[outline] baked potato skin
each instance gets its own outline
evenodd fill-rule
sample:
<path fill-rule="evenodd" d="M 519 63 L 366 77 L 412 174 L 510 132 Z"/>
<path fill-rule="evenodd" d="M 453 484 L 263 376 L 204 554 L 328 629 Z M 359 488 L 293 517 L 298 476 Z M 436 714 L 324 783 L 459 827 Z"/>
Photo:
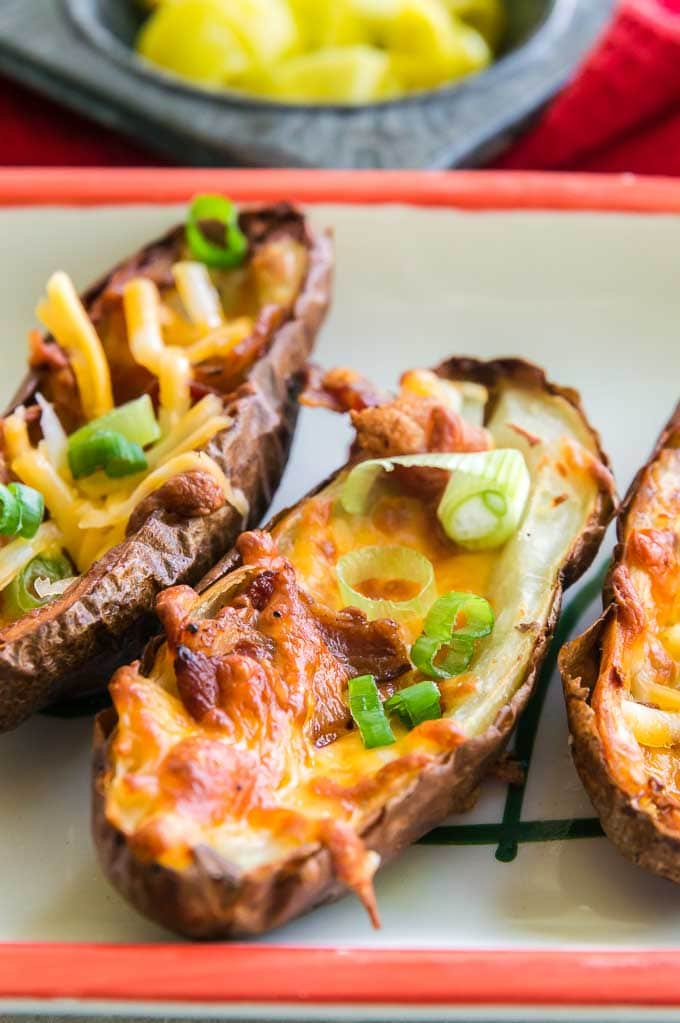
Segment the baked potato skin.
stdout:
<path fill-rule="evenodd" d="M 571 749 L 576 768 L 599 817 L 606 835 L 626 858 L 635 864 L 680 884 L 680 839 L 675 831 L 666 828 L 618 787 L 609 769 L 591 701 L 600 673 L 602 646 L 606 631 L 616 618 L 617 604 L 611 583 L 613 574 L 624 558 L 624 538 L 630 509 L 640 490 L 645 474 L 666 447 L 680 447 L 680 405 L 678 405 L 658 441 L 648 461 L 637 473 L 622 504 L 617 523 L 617 543 L 603 593 L 603 614 L 584 634 L 565 645 L 560 653 L 559 666 L 563 682 L 569 726 Z"/>
<path fill-rule="evenodd" d="M 231 545 L 244 526 L 241 515 L 228 503 L 207 516 L 184 519 L 156 510 L 120 545 L 107 553 L 66 595 L 0 631 L 0 731 L 14 728 L 30 715 L 57 700 L 73 698 L 105 688 L 114 668 L 136 657 L 155 628 L 153 609 L 158 592 L 178 582 L 196 582 Z M 211 441 L 206 450 L 249 499 L 249 524 L 256 524 L 264 514 L 285 467 L 297 416 L 297 397 L 303 369 L 329 304 L 332 282 L 333 248 L 329 236 L 311 234 L 301 213 L 287 204 L 250 210 L 240 220 L 252 244 L 288 233 L 305 244 L 309 253 L 309 272 L 290 317 L 275 330 L 268 348 L 246 374 L 244 383 L 225 407 L 234 424 Z M 113 280 L 123 281 L 151 264 L 167 274 L 184 238 L 182 226 L 128 259 L 86 292 L 83 302 L 96 323 L 100 296 Z M 19 388 L 11 407 L 28 400 L 40 386 L 40 376 L 32 372 Z"/>
<path fill-rule="evenodd" d="M 298 857 L 242 875 L 210 849 L 198 849 L 192 866 L 177 872 L 155 863 L 144 862 L 133 854 L 125 838 L 106 818 L 104 785 L 109 739 L 117 722 L 113 709 L 100 713 L 95 725 L 92 818 L 93 836 L 102 868 L 114 887 L 143 914 L 170 929 L 193 939 L 216 939 L 253 936 L 271 930 L 316 907 L 346 894 L 347 888 L 336 879 L 327 848 L 301 849 Z M 501 754 L 531 694 L 558 617 L 564 581 L 576 579 L 591 563 L 613 513 L 612 479 L 603 480 L 598 503 L 582 536 L 574 543 L 552 595 L 551 613 L 544 627 L 536 633 L 532 658 L 525 680 L 512 699 L 483 734 L 442 755 L 421 770 L 408 789 L 386 803 L 360 834 L 367 847 L 379 854 L 383 863 L 389 861 L 452 813 L 465 810 L 484 776 Z M 442 363 L 436 371 L 445 378 L 480 382 L 494 392 L 500 381 L 516 380 L 529 387 L 564 396 L 587 422 L 576 393 L 550 385 L 540 369 L 520 360 L 506 359 L 492 362 L 455 358 Z M 204 590 L 239 565 L 239 557 L 231 552 L 209 574 L 197 589 Z M 609 465 L 595 432 L 591 430 L 604 466 Z M 154 660 L 151 652 L 146 664 Z"/>

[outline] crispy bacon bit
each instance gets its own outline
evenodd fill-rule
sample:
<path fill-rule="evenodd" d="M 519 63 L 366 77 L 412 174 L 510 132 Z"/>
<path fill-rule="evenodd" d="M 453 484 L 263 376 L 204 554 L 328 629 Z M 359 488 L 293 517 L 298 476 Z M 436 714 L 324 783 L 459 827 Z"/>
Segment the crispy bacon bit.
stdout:
<path fill-rule="evenodd" d="M 597 483 L 601 490 L 613 496 L 616 492 L 615 484 L 612 474 L 606 465 L 590 451 L 581 444 L 567 437 L 563 437 L 561 446 L 564 458 L 573 469 L 588 474 Z"/>
<path fill-rule="evenodd" d="M 646 622 L 645 612 L 634 586 L 627 565 L 621 564 L 613 571 L 611 583 L 618 611 L 619 621 L 624 629 L 634 634 L 640 633 L 644 630 Z"/>
<path fill-rule="evenodd" d="M 211 514 L 223 506 L 225 502 L 225 493 L 211 474 L 195 471 L 171 478 L 161 487 L 142 500 L 133 511 L 128 522 L 127 534 L 135 533 L 140 528 L 152 513 L 158 510 L 183 518 L 202 517 Z"/>
<path fill-rule="evenodd" d="M 466 422 L 460 415 L 440 404 L 434 399 L 403 396 L 392 402 L 350 414 L 357 433 L 354 451 L 369 458 L 383 458 L 407 454 L 419 454 L 429 452 L 462 452 L 486 450 L 492 446 L 491 437 L 485 429 Z M 426 500 L 438 500 L 448 481 L 448 473 L 438 469 L 422 467 L 397 467 L 394 475 L 400 486 Z"/>
<path fill-rule="evenodd" d="M 55 341 L 47 339 L 45 335 L 38 329 L 29 331 L 29 365 L 34 369 L 44 368 L 54 370 L 62 369 L 70 365 L 66 354 Z"/>
<path fill-rule="evenodd" d="M 527 441 L 531 447 L 533 447 L 541 443 L 541 438 L 518 424 L 507 422 L 507 427 Z"/>
<path fill-rule="evenodd" d="M 354 370 L 343 368 L 332 369 L 324 373 L 318 366 L 310 365 L 307 370 L 304 390 L 299 400 L 301 404 L 312 407 L 322 407 L 337 412 L 359 411 L 382 404 L 388 400 L 371 382 Z"/>
<path fill-rule="evenodd" d="M 373 674 L 379 682 L 391 681 L 409 670 L 410 664 L 407 651 L 401 639 L 398 625 L 389 619 L 369 622 L 363 612 L 355 608 L 347 608 L 339 612 L 334 612 L 323 606 L 315 604 L 307 598 L 312 613 L 328 647 L 336 658 L 348 666 L 353 675 Z"/>
<path fill-rule="evenodd" d="M 461 416 L 432 399 L 401 397 L 389 403 L 352 413 L 351 418 L 357 433 L 356 448 L 365 456 L 379 458 L 438 451 L 456 451 L 460 452 L 486 450 L 492 446 L 490 436 L 484 428 L 466 422 Z"/>
<path fill-rule="evenodd" d="M 217 681 L 217 663 L 199 651 L 195 652 L 185 645 L 180 645 L 177 649 L 174 665 L 179 695 L 186 708 L 195 720 L 200 721 L 217 706 L 219 695 L 219 689 Z"/>

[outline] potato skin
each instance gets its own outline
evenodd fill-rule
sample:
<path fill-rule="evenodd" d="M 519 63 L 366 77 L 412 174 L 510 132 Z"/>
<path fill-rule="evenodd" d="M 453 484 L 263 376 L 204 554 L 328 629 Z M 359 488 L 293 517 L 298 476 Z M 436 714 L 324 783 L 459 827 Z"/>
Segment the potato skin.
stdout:
<path fill-rule="evenodd" d="M 328 850 L 316 846 L 301 850 L 292 858 L 240 876 L 234 867 L 207 848 L 197 850 L 192 866 L 180 872 L 138 859 L 131 851 L 124 836 L 106 818 L 104 784 L 109 740 L 116 723 L 115 710 L 100 713 L 95 724 L 92 822 L 93 836 L 102 868 L 116 889 L 143 914 L 172 930 L 194 939 L 216 939 L 253 936 L 272 929 L 322 904 L 346 895 L 346 888 L 335 878 Z M 548 622 L 536 636 L 532 659 L 523 684 L 486 733 L 437 758 L 420 772 L 408 790 L 386 803 L 361 833 L 366 844 L 386 863 L 452 813 L 464 810 L 484 775 L 498 758 L 530 696 L 559 613 L 563 581 L 576 579 L 591 563 L 614 511 L 611 491 L 603 488 L 590 522 L 572 548 L 555 588 Z M 575 392 L 562 390 L 549 383 L 540 369 L 520 360 L 479 361 L 470 359 L 450 359 L 436 370 L 442 377 L 480 382 L 494 391 L 502 381 L 520 382 L 525 386 L 565 397 L 588 423 Z M 225 557 L 198 586 L 202 591 L 236 567 L 239 559 L 233 553 Z M 591 430 L 604 465 L 608 464 L 596 434 Z"/>
<path fill-rule="evenodd" d="M 65 596 L 0 630 L 0 731 L 14 728 L 33 713 L 57 700 L 73 698 L 104 689 L 115 667 L 136 658 L 156 626 L 153 610 L 158 592 L 178 582 L 196 582 L 231 545 L 245 526 L 238 512 L 228 504 L 207 516 L 182 519 L 156 510 L 122 544 L 108 552 Z M 242 213 L 241 222 L 252 244 L 287 234 L 304 243 L 309 251 L 309 272 L 291 315 L 275 330 L 267 351 L 246 374 L 245 381 L 225 407 L 234 424 L 211 441 L 206 449 L 250 502 L 249 524 L 256 524 L 264 514 L 285 467 L 297 416 L 297 397 L 303 369 L 329 305 L 332 284 L 333 248 L 329 235 L 312 235 L 301 212 L 284 203 L 269 207 L 257 207 Z M 152 262 L 163 273 L 168 271 L 182 244 L 183 227 L 178 227 L 117 267 L 82 297 L 96 322 L 100 296 L 112 280 L 122 281 Z M 29 374 L 17 392 L 11 407 L 30 399 L 39 384 L 37 374 Z"/>
<path fill-rule="evenodd" d="M 605 833 L 627 859 L 651 872 L 680 883 L 680 839 L 675 831 L 666 828 L 617 786 L 609 770 L 591 701 L 600 672 L 602 644 L 607 627 L 617 614 L 610 578 L 624 556 L 624 539 L 628 515 L 647 470 L 657 459 L 664 448 L 680 444 L 680 403 L 662 433 L 647 463 L 639 470 L 628 491 L 621 507 L 617 523 L 618 541 L 603 592 L 603 614 L 585 633 L 565 645 L 560 653 L 559 662 L 567 709 L 572 755 L 578 772 L 599 817 Z"/>

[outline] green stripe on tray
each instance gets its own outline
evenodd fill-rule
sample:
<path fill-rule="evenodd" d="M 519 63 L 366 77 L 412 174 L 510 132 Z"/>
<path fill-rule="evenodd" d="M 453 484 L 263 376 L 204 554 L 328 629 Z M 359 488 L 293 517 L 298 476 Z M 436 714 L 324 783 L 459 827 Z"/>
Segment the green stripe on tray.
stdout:
<path fill-rule="evenodd" d="M 597 817 L 530 821 L 519 821 L 514 826 L 513 832 L 514 840 L 517 845 L 530 842 L 543 842 L 602 837 L 604 833 Z M 504 823 L 492 824 L 460 825 L 439 827 L 420 840 L 420 844 L 436 846 L 457 845 L 492 845 L 504 841 Z"/>
<path fill-rule="evenodd" d="M 502 862 L 511 862 L 517 856 L 520 839 L 521 817 L 529 769 L 534 748 L 538 726 L 550 683 L 557 666 L 559 651 L 575 629 L 584 613 L 601 592 L 604 580 L 609 567 L 608 561 L 593 578 L 584 586 L 567 606 L 559 621 L 547 656 L 540 673 L 538 682 L 532 697 L 518 724 L 513 755 L 524 767 L 524 784 L 517 786 L 509 786 L 507 794 L 496 858 Z"/>

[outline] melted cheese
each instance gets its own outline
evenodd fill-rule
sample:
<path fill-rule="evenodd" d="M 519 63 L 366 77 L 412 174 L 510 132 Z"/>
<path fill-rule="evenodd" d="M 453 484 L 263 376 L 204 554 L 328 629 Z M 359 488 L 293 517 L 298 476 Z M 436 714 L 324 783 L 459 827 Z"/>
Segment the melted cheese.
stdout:
<path fill-rule="evenodd" d="M 645 472 L 626 520 L 623 557 L 616 574 L 620 606 L 606 633 L 600 676 L 594 692 L 593 704 L 609 767 L 620 787 L 636 797 L 644 793 L 650 776 L 665 789 L 663 798 L 680 807 L 680 448 L 666 448 Z"/>
<path fill-rule="evenodd" d="M 318 748 L 295 723 L 299 707 L 277 718 L 270 737 L 271 752 L 228 729 L 202 727 L 182 708 L 167 648 L 161 648 L 151 679 L 143 679 L 131 668 L 117 676 L 112 692 L 119 717 L 107 786 L 107 814 L 139 851 L 177 869 L 189 864 L 195 844 L 206 844 L 244 871 L 296 853 L 305 844 L 332 843 L 328 827 L 349 828 L 355 837 L 388 799 L 408 789 L 426 764 L 458 745 L 464 737 L 481 734 L 520 685 L 535 650 L 536 639 L 550 614 L 558 575 L 576 537 L 589 520 L 603 485 L 590 463 L 595 443 L 563 398 L 546 398 L 543 410 L 531 394 L 515 391 L 499 400 L 490 427 L 494 435 L 527 452 L 532 474 L 532 492 L 524 525 L 502 550 L 472 554 L 458 549 L 441 534 L 434 510 L 388 481 L 369 515 L 349 519 L 336 502 L 341 479 L 285 516 L 273 530 L 280 552 L 294 564 L 298 581 L 318 602 L 336 610 L 342 605 L 333 567 L 346 551 L 373 544 L 403 544 L 422 552 L 434 565 L 438 591 L 463 590 L 487 596 L 497 614 L 494 634 L 480 643 L 470 672 L 441 686 L 445 716 L 408 732 L 395 718 L 392 723 L 397 742 L 381 749 L 365 750 L 356 730 Z M 297 647 L 297 668 L 313 697 L 314 666 Z M 243 789 L 226 799 L 235 769 L 249 789 L 250 810 L 243 810 Z M 583 456 L 565 461 L 564 436 L 584 447 Z M 275 784 L 270 785 L 263 767 L 272 757 L 280 764 Z M 210 606 L 210 592 L 194 599 L 199 619 Z M 415 622 L 403 638 L 410 644 L 420 625 Z M 508 428 L 507 410 L 509 406 L 519 432 Z M 251 765 L 242 758 L 251 751 L 256 757 Z M 173 764 L 171 787 L 167 777 L 168 764 Z M 532 440 L 542 429 L 546 440 Z M 288 680 L 282 677 L 278 684 L 283 692 Z"/>

